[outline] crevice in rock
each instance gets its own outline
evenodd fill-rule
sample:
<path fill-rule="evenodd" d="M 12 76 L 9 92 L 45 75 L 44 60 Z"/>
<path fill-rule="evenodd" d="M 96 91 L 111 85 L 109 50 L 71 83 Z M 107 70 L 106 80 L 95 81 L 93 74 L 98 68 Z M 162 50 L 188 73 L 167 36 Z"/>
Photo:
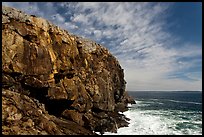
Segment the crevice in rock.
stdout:
<path fill-rule="evenodd" d="M 47 99 L 45 105 L 46 108 L 49 114 L 54 115 L 57 117 L 60 117 L 63 111 L 67 109 L 72 110 L 70 109 L 74 109 L 74 108 L 70 106 L 72 105 L 74 101 L 73 100 L 61 99 Z"/>
<path fill-rule="evenodd" d="M 70 62 L 73 64 L 74 64 L 74 60 L 71 56 L 70 58 Z"/>
<path fill-rule="evenodd" d="M 17 79 L 23 74 L 16 72 L 12 72 L 9 74 L 12 78 Z"/>
<path fill-rule="evenodd" d="M 98 113 L 103 112 L 104 112 L 104 111 L 98 108 L 94 107 L 91 108 L 92 112 Z"/>
<path fill-rule="evenodd" d="M 73 100 L 61 99 L 50 99 L 48 96 L 47 98 L 48 92 L 49 87 L 35 87 L 28 85 L 25 84 L 24 77 L 26 75 L 22 75 L 22 73 L 16 72 L 3 72 L 3 75 L 5 75 L 9 76 L 15 80 L 15 83 L 8 83 L 12 81 L 7 81 L 7 80 L 2 83 L 2 87 L 6 89 L 8 89 L 13 86 L 17 89 L 18 89 L 18 91 L 22 91 L 21 94 L 24 94 L 32 98 L 33 98 L 37 99 L 40 103 L 45 104 L 45 108 L 48 112 L 49 114 L 54 115 L 57 117 L 61 116 L 61 113 L 66 109 L 74 109 L 74 108 L 70 106 L 72 105 L 74 101 Z M 73 74 L 68 74 L 64 76 L 68 76 L 66 77 L 71 78 L 73 77 Z M 18 88 L 17 88 L 17 84 L 19 85 Z M 63 76 L 63 73 L 62 75 L 59 76 Z M 61 72 L 63 72 L 62 70 Z"/>
<path fill-rule="evenodd" d="M 29 34 L 21 37 L 25 38 L 24 39 L 30 42 L 36 41 L 37 37 L 38 36 L 33 35 L 29 35 Z"/>
<path fill-rule="evenodd" d="M 74 109 L 70 106 L 74 103 L 73 102 L 72 100 L 62 99 L 49 99 L 49 97 L 47 97 L 48 93 L 48 91 L 49 87 L 42 87 L 40 88 L 34 87 L 27 85 L 21 83 L 24 90 L 28 90 L 29 91 L 29 95 L 28 96 L 36 99 L 41 103 L 45 104 L 45 108 L 51 116 L 52 115 L 53 115 L 57 117 L 60 117 L 62 112 L 66 109 Z"/>
<path fill-rule="evenodd" d="M 59 73 L 58 73 L 54 74 L 55 84 L 56 82 L 56 84 L 60 82 L 61 79 L 64 79 L 65 76 Z"/>
<path fill-rule="evenodd" d="M 17 72 L 7 72 L 3 71 L 2 74 L 2 75 L 6 75 L 12 77 L 14 80 L 19 81 L 21 80 L 23 75 L 21 74 L 23 73 Z M 10 65 L 9 64 L 9 66 L 10 66 Z"/>
<path fill-rule="evenodd" d="M 48 87 L 43 87 L 37 88 L 39 87 L 34 87 L 27 85 L 22 82 L 21 81 L 22 88 L 25 90 L 29 91 L 29 97 L 35 98 L 35 99 L 39 100 L 40 103 L 44 103 L 45 105 L 47 98 L 46 100 L 47 97 L 46 96 L 48 93 Z"/>
<path fill-rule="evenodd" d="M 65 76 L 69 79 L 73 78 L 75 74 L 76 73 L 70 73 L 72 72 L 68 73 L 62 72 L 63 73 L 58 73 L 54 74 L 55 84 L 56 82 L 56 84 L 60 82 L 60 80 L 65 78 Z"/>
<path fill-rule="evenodd" d="M 32 40 L 31 35 L 27 35 L 23 36 L 23 38 L 31 42 Z"/>
<path fill-rule="evenodd" d="M 73 78 L 75 74 L 73 73 L 69 73 L 67 74 L 66 75 L 68 79 L 69 79 Z"/>

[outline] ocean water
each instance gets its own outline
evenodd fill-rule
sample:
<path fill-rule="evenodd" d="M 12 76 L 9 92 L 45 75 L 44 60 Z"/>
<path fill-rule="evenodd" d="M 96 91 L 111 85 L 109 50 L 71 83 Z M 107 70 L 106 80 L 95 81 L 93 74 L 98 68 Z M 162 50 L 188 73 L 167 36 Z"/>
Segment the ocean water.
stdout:
<path fill-rule="evenodd" d="M 113 133 L 107 132 L 103 135 L 202 135 L 202 92 L 194 91 L 138 91 L 136 92 L 129 92 L 129 94 L 135 98 L 136 104 L 131 105 L 128 111 L 122 113 L 132 120 L 129 121 L 129 127 L 125 127 L 119 128 L 117 133 Z"/>

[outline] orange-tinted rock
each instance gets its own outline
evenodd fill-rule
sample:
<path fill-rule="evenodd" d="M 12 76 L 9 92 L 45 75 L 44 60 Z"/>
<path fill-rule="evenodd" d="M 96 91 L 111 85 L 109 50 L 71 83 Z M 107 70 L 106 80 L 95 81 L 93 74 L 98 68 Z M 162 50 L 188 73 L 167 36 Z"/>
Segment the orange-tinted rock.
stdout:
<path fill-rule="evenodd" d="M 66 31 L 61 29 L 42 18 L 27 15 L 21 11 L 8 7 L 2 6 L 2 80 L 4 92 L 8 92 L 15 95 L 19 100 L 24 99 L 18 96 L 25 95 L 31 102 L 33 99 L 38 100 L 40 104 L 44 104 L 47 111 L 46 113 L 48 117 L 52 115 L 59 117 L 64 116 L 75 122 L 81 127 L 82 125 L 89 130 L 96 131 L 111 131 L 111 127 L 115 130 L 115 124 L 118 122 L 114 120 L 114 117 L 105 120 L 105 114 L 100 112 L 108 112 L 106 116 L 119 111 L 123 111 L 129 101 L 128 96 L 125 91 L 125 83 L 123 70 L 117 60 L 107 49 L 91 40 L 70 34 Z M 42 134 L 69 134 L 67 130 L 62 133 L 59 127 L 54 120 L 51 124 L 49 120 L 40 120 L 43 115 L 38 112 L 45 112 L 41 109 L 37 112 L 37 106 L 31 104 L 25 100 L 24 101 L 25 112 L 31 120 L 35 122 L 33 115 L 34 113 L 42 128 L 46 129 Z M 7 106 L 12 107 L 12 106 L 7 105 L 3 110 L 4 121 L 15 120 L 21 121 L 22 115 L 24 114 L 18 114 L 17 110 L 12 109 L 11 114 L 7 113 L 6 108 Z M 25 122 L 24 120 L 23 124 L 30 128 L 33 126 L 32 122 Z M 2 129 L 4 134 L 9 134 L 6 127 Z M 39 132 L 25 132 L 25 134 L 36 134 Z M 13 132 L 10 134 L 24 134 L 23 132 Z M 112 124 L 113 126 L 106 127 L 105 124 Z M 22 107 L 18 102 L 16 105 Z M 84 134 L 89 134 L 92 132 L 86 132 Z M 96 116 L 100 113 L 101 117 Z M 77 133 L 75 134 L 82 134 L 84 132 Z M 85 126 L 88 124 L 92 126 Z"/>
<path fill-rule="evenodd" d="M 77 123 L 82 126 L 84 125 L 84 121 L 82 119 L 82 114 L 81 114 L 75 110 L 65 110 L 62 114 L 63 116 Z"/>

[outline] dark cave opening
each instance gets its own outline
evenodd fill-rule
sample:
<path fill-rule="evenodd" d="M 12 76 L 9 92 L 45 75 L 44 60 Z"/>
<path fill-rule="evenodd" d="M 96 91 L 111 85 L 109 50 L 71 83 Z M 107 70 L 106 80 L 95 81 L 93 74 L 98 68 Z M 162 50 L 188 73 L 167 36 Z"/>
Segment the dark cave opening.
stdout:
<path fill-rule="evenodd" d="M 23 75 L 21 73 L 15 72 L 3 72 L 3 75 L 14 79 L 11 81 L 11 80 L 5 79 L 5 81 L 2 81 L 2 87 L 8 89 L 13 86 L 14 89 L 15 87 L 18 91 L 22 91 L 19 93 L 29 96 L 29 97 L 37 99 L 40 103 L 45 104 L 45 108 L 48 112 L 49 114 L 54 115 L 58 117 L 62 115 L 60 114 L 66 109 L 74 109 L 74 108 L 70 106 L 72 105 L 74 101 L 73 100 L 61 99 L 51 99 L 47 96 L 49 87 L 34 87 L 30 85 L 25 84 L 25 80 Z M 63 77 L 64 79 L 64 75 L 63 74 L 59 75 L 61 76 L 55 75 L 56 80 L 61 81 L 59 80 Z M 72 78 L 74 74 L 69 74 L 68 72 L 67 76 L 70 78 Z M 16 81 L 14 82 L 16 83 L 12 83 L 12 81 Z M 62 70 L 61 72 L 63 73 Z"/>
<path fill-rule="evenodd" d="M 47 100 L 45 105 L 47 110 L 49 113 L 49 114 L 54 115 L 58 117 L 61 116 L 62 112 L 66 109 L 74 109 L 74 108 L 70 106 L 72 105 L 74 101 L 65 99 L 49 99 Z"/>
<path fill-rule="evenodd" d="M 45 108 L 51 116 L 52 115 L 53 115 L 57 117 L 60 117 L 62 112 L 66 109 L 74 109 L 70 106 L 74 103 L 73 102 L 72 100 L 62 99 L 50 99 L 48 96 L 47 98 L 48 92 L 49 87 L 39 87 L 41 88 L 33 87 L 28 85 L 22 84 L 22 88 L 25 90 L 29 91 L 29 95 L 28 95 L 29 97 L 37 99 L 39 102 L 45 104 Z"/>

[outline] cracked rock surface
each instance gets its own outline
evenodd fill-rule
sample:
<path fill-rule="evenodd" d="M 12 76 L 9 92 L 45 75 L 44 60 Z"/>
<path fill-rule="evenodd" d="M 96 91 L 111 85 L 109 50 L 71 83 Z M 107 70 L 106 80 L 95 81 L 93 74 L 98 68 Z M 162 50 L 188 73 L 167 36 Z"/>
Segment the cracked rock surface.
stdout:
<path fill-rule="evenodd" d="M 91 40 L 69 34 L 67 30 L 63 30 L 42 18 L 32 16 L 13 8 L 2 6 L 2 96 L 2 134 L 26 134 L 30 135 L 37 134 L 49 134 L 54 135 L 58 134 L 75 135 L 93 135 L 97 132 L 103 133 L 107 131 L 113 132 L 117 132 L 117 128 L 128 125 L 127 118 L 122 114 L 117 113 L 120 111 L 122 112 L 127 111 L 127 103 L 134 103 L 133 99 L 129 97 L 125 89 L 125 83 L 123 70 L 117 60 L 107 49 Z"/>

